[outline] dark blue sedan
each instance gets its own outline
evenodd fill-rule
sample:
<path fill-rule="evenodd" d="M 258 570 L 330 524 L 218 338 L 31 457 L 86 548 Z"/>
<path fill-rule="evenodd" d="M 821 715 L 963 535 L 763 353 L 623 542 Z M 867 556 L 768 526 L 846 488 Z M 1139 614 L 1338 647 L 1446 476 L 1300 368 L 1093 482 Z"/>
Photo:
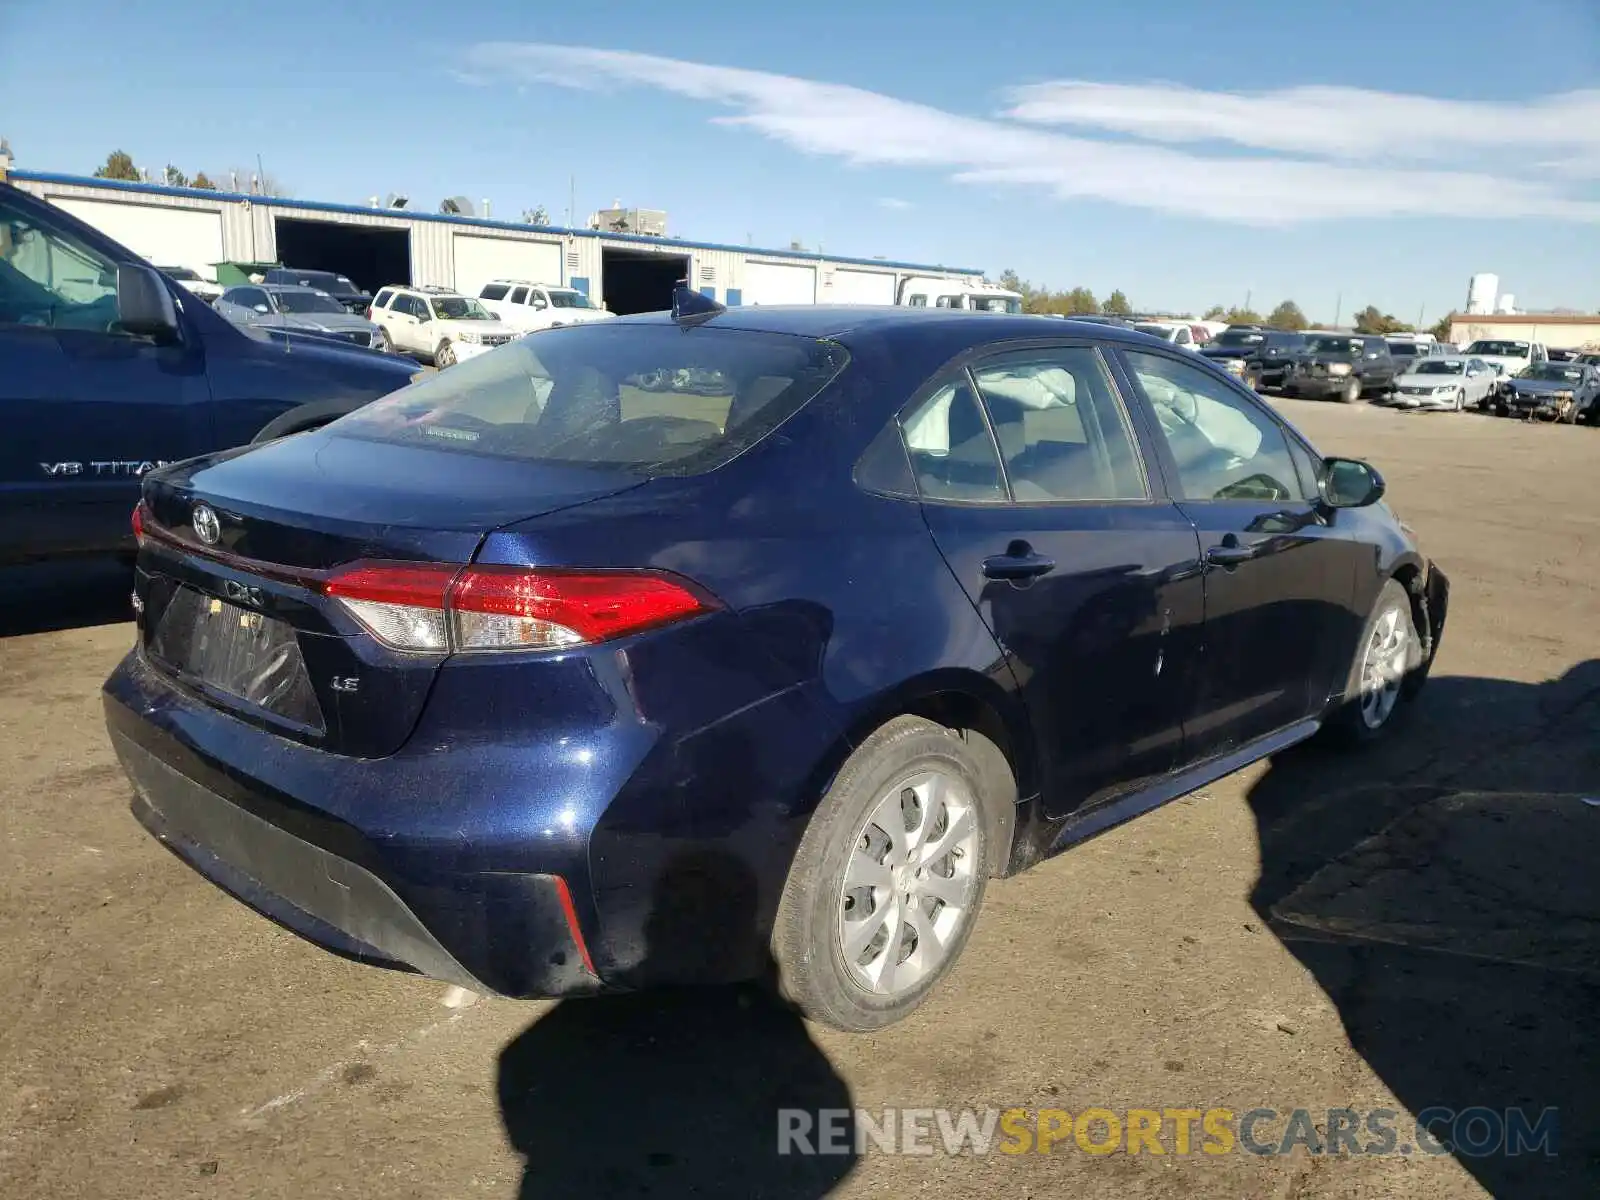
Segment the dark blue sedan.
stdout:
<path fill-rule="evenodd" d="M 331 950 L 506 996 L 533 997 L 770 976 L 812 1016 L 847 1030 L 877 1028 L 907 1014 L 952 965 L 972 930 L 987 884 L 1332 725 L 1354 742 L 1383 735 L 1428 673 L 1443 629 L 1449 585 L 1382 501 L 1383 480 L 1365 463 L 1323 457 L 1258 398 L 1199 357 L 1110 325 L 892 308 L 718 309 L 688 296 L 683 311 L 545 331 L 405 389 L 319 430 L 187 462 L 148 475 L 137 514 L 139 641 L 105 686 L 106 719 L 144 826 L 193 867 L 256 909 Z"/>

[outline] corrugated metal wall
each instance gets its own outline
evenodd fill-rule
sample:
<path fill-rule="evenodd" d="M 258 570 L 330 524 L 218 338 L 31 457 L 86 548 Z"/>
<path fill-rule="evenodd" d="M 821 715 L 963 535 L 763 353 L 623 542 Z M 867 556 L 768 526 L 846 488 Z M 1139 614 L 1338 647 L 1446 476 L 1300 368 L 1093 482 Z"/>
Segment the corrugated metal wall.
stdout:
<path fill-rule="evenodd" d="M 689 256 L 691 285 L 698 289 L 713 289 L 717 299 L 725 301 L 745 288 L 745 264 L 752 260 L 803 265 L 817 269 L 816 301 L 831 302 L 835 263 L 807 254 L 702 246 L 665 239 L 615 239 L 578 232 L 567 233 L 512 229 L 478 222 L 430 219 L 427 214 L 402 214 L 396 210 L 330 206 L 219 193 L 215 197 L 151 186 L 105 184 L 51 177 L 36 179 L 13 175 L 12 183 L 43 198 L 73 197 L 169 208 L 187 208 L 221 212 L 225 258 L 238 261 L 276 261 L 276 218 L 281 217 L 348 225 L 409 230 L 412 284 L 454 286 L 453 235 L 459 231 L 511 241 L 559 242 L 562 246 L 563 283 L 585 285 L 591 298 L 603 303 L 602 247 L 611 244 L 629 250 Z M 850 271 L 880 271 L 898 280 L 909 274 L 972 280 L 972 271 L 852 261 Z"/>

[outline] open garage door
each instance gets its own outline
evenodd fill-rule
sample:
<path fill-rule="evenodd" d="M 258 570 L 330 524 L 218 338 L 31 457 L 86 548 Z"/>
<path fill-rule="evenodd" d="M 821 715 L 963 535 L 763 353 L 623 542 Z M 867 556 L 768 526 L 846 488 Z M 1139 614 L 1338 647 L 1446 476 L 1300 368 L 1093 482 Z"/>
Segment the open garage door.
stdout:
<path fill-rule="evenodd" d="M 412 281 L 410 235 L 408 229 L 379 227 L 298 218 L 276 217 L 275 224 L 277 258 L 284 266 L 297 269 L 329 271 L 346 276 L 364 292 L 374 294 L 385 285 L 407 285 Z"/>
<path fill-rule="evenodd" d="M 215 279 L 213 264 L 224 259 L 221 211 L 171 208 L 118 202 L 62 197 L 52 199 L 52 203 L 86 222 L 157 266 L 190 268 L 206 279 Z"/>
<path fill-rule="evenodd" d="M 743 303 L 773 305 L 813 304 L 817 302 L 817 281 L 815 268 L 811 266 L 748 261 L 743 266 Z"/>
<path fill-rule="evenodd" d="M 827 302 L 841 304 L 858 304 L 891 305 L 895 304 L 896 276 L 891 273 L 839 268 L 834 270 L 831 292 Z"/>
<path fill-rule="evenodd" d="M 454 286 L 464 294 L 476 296 L 484 284 L 496 278 L 516 279 L 556 286 L 562 283 L 562 250 L 560 244 L 489 236 L 454 233 L 453 238 Z"/>
<path fill-rule="evenodd" d="M 601 296 L 606 308 L 616 315 L 663 311 L 671 308 L 674 288 L 678 281 L 688 277 L 689 261 L 687 256 L 603 246 L 601 251 L 602 269 L 602 285 Z"/>

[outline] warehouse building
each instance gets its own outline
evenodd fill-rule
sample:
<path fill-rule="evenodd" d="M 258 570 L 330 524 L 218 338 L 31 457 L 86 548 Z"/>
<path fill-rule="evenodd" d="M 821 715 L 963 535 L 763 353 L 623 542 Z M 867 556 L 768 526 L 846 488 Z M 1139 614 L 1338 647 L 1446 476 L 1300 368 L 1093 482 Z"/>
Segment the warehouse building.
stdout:
<path fill-rule="evenodd" d="M 858 303 L 894 304 L 905 277 L 930 276 L 977 283 L 982 271 L 794 251 L 773 251 L 634 234 L 535 226 L 476 217 L 326 203 L 14 170 L 8 181 L 67 210 L 158 266 L 188 267 L 211 279 L 218 262 L 278 262 L 290 267 L 337 271 L 370 293 L 387 284 L 438 285 L 475 295 L 485 282 L 500 276 L 575 288 L 619 314 L 665 309 L 676 281 L 687 278 L 699 291 L 728 304 Z"/>
<path fill-rule="evenodd" d="M 1552 348 L 1600 350 L 1600 316 L 1578 314 L 1521 313 L 1517 314 L 1457 314 L 1452 317 L 1449 340 L 1463 347 L 1474 341 L 1499 339 L 1538 342 Z"/>

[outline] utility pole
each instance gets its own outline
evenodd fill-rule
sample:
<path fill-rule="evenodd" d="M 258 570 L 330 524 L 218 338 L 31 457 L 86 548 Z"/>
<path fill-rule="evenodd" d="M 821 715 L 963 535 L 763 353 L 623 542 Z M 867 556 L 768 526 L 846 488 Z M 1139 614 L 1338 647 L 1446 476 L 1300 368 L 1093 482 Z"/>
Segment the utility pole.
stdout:
<path fill-rule="evenodd" d="M 1253 291 L 1251 289 L 1247 289 L 1246 299 L 1244 309 L 1247 313 L 1251 311 L 1251 303 L 1253 295 Z"/>
<path fill-rule="evenodd" d="M 1425 317 L 1425 304 L 1419 307 L 1419 314 L 1416 327 L 1418 331 L 1422 330 Z"/>
<path fill-rule="evenodd" d="M 567 226 L 570 229 L 575 227 L 576 216 L 575 209 L 575 173 L 569 176 L 569 200 Z"/>
<path fill-rule="evenodd" d="M 1332 328 L 1336 329 L 1340 328 L 1340 323 L 1342 316 L 1342 290 L 1337 294 L 1336 303 L 1335 316 L 1332 324 Z"/>
<path fill-rule="evenodd" d="M 266 182 L 266 177 L 260 153 L 257 154 L 258 168 L 258 178 L 263 195 L 267 191 Z"/>

